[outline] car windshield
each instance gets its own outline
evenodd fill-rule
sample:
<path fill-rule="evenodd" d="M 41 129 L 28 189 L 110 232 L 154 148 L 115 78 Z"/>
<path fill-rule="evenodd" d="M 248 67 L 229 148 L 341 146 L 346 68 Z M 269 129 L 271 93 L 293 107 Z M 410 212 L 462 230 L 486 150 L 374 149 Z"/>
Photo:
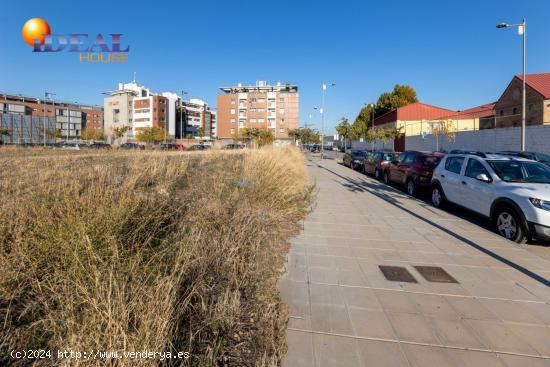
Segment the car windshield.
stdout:
<path fill-rule="evenodd" d="M 351 154 L 353 158 L 364 158 L 366 155 L 366 151 L 352 151 Z"/>
<path fill-rule="evenodd" d="M 538 162 L 527 162 L 512 160 L 508 161 L 488 161 L 489 164 L 495 172 L 503 181 L 508 182 L 542 183 L 550 183 L 550 168 Z"/>
<path fill-rule="evenodd" d="M 549 162 L 550 164 L 550 155 L 542 153 L 535 153 L 535 155 L 538 161 L 545 162 Z"/>
<path fill-rule="evenodd" d="M 422 165 L 431 167 L 435 167 L 440 162 L 441 158 L 442 157 L 436 156 L 424 156 L 422 159 Z"/>
<path fill-rule="evenodd" d="M 385 161 L 392 161 L 396 158 L 395 157 L 393 154 L 389 153 L 386 153 L 384 154 L 383 155 L 382 160 Z"/>

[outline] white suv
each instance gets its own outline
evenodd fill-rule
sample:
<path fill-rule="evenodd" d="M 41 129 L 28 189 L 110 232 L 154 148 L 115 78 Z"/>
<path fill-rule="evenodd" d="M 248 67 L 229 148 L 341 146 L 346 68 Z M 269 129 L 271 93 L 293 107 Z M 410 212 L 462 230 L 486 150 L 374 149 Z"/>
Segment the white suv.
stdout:
<path fill-rule="evenodd" d="M 476 212 L 493 220 L 499 234 L 513 241 L 520 243 L 536 238 L 544 240 L 550 240 L 550 168 L 540 163 L 531 160 L 495 154 L 487 154 L 479 152 L 469 152 L 457 151 L 444 157 L 434 171 L 432 181 L 432 202 L 434 206 L 440 207 L 448 201 Z"/>

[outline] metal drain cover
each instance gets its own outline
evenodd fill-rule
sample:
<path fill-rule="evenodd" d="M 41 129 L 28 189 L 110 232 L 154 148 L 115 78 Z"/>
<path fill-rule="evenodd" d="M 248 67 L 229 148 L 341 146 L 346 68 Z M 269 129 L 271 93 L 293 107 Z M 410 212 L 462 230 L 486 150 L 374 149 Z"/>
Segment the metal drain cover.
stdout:
<path fill-rule="evenodd" d="M 391 281 L 406 282 L 417 283 L 416 279 L 413 276 L 405 267 L 391 266 L 387 266 L 379 265 L 379 267 L 386 279 Z"/>
<path fill-rule="evenodd" d="M 458 281 L 449 274 L 441 267 L 427 266 L 414 266 L 417 271 L 428 281 L 432 282 L 449 283 L 458 283 Z"/>

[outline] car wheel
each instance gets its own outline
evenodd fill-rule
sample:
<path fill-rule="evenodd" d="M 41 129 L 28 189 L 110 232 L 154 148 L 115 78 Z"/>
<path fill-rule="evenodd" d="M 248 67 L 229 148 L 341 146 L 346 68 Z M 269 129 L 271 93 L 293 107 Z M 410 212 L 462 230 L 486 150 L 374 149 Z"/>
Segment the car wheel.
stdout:
<path fill-rule="evenodd" d="M 380 175 L 380 171 L 377 169 L 379 168 L 375 168 L 374 174 L 375 178 L 379 180 L 381 179 Z"/>
<path fill-rule="evenodd" d="M 503 208 L 497 212 L 495 220 L 497 230 L 500 235 L 508 239 L 517 243 L 524 243 L 526 240 L 526 233 L 520 218 L 516 211 L 510 208 Z"/>
<path fill-rule="evenodd" d="M 413 179 L 409 179 L 407 182 L 407 192 L 409 195 L 414 197 L 416 195 L 417 191 L 416 185 Z"/>
<path fill-rule="evenodd" d="M 350 164 L 350 168 L 353 170 L 355 170 L 355 165 L 352 161 Z"/>
<path fill-rule="evenodd" d="M 439 208 L 443 207 L 445 203 L 445 200 L 444 195 L 440 187 L 439 186 L 435 186 L 432 190 L 431 200 L 434 207 Z"/>
<path fill-rule="evenodd" d="M 391 184 L 390 183 L 388 173 L 387 171 L 384 171 L 383 176 L 383 182 L 387 185 Z"/>

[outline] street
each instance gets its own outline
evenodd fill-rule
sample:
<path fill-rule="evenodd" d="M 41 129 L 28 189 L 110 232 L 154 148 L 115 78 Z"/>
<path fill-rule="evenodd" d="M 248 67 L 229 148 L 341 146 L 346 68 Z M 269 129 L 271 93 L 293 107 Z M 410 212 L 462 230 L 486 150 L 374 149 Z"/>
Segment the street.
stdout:
<path fill-rule="evenodd" d="M 550 247 L 544 244 L 517 245 L 500 237 L 490 229 L 489 224 L 472 214 L 462 210 L 443 211 L 432 207 L 426 200 L 415 199 L 398 190 L 339 164 L 335 153 L 329 151 L 327 159 L 319 160 L 319 155 L 308 155 L 307 167 L 318 190 L 317 205 L 303 224 L 303 231 L 292 240 L 285 274 L 280 284 L 283 300 L 290 307 L 287 333 L 288 353 L 282 366 L 550 366 Z M 424 266 L 441 268 L 418 268 Z"/>

